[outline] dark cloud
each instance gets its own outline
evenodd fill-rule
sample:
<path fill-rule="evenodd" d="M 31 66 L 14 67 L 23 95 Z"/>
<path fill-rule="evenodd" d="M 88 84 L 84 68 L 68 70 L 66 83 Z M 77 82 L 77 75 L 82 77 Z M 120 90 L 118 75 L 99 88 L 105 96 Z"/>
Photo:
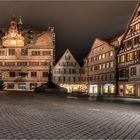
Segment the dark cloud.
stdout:
<path fill-rule="evenodd" d="M 43 28 L 47 27 L 49 23 L 54 24 L 56 31 L 56 54 L 57 58 L 66 48 L 69 48 L 79 61 L 81 60 L 83 56 L 87 53 L 95 37 L 100 37 L 104 39 L 109 38 L 123 32 L 137 3 L 136 1 L 98 1 L 100 2 L 94 1 L 87 1 L 89 2 L 83 1 L 68 1 L 59 1 L 35 2 L 32 1 L 28 2 L 18 2 L 16 1 L 12 2 L 0 2 L 0 27 L 8 27 L 10 19 L 14 13 L 17 17 L 21 15 L 23 19 L 24 25 L 27 28 Z"/>

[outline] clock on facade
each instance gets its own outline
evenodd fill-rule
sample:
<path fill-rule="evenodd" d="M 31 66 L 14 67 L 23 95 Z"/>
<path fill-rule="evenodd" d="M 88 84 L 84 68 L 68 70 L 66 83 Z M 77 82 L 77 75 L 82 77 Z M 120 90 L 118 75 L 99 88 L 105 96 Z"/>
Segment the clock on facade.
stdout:
<path fill-rule="evenodd" d="M 16 37 L 16 33 L 11 33 L 11 37 Z"/>

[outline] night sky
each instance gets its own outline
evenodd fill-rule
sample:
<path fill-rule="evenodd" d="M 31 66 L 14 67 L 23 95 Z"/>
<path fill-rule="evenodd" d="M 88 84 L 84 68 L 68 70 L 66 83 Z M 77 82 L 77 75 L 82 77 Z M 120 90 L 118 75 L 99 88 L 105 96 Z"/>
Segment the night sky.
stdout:
<path fill-rule="evenodd" d="M 0 2 L 0 27 L 9 27 L 9 22 L 13 14 L 18 18 L 21 14 L 25 28 L 39 28 L 41 29 L 46 27 L 50 24 L 55 25 L 56 39 L 56 53 L 57 59 L 67 47 L 74 55 L 76 59 L 80 62 L 85 55 L 89 50 L 93 42 L 95 37 L 98 37 L 104 39 L 112 38 L 112 37 L 121 33 L 124 31 L 128 22 L 137 3 L 136 1 L 123 1 L 125 2 L 119 1 L 114 2 L 112 1 L 105 1 L 99 2 L 91 1 L 85 2 L 87 1 L 76 1 L 78 2 L 70 1 L 72 2 L 65 1 L 61 1 L 53 2 L 46 1 L 42 2 Z"/>

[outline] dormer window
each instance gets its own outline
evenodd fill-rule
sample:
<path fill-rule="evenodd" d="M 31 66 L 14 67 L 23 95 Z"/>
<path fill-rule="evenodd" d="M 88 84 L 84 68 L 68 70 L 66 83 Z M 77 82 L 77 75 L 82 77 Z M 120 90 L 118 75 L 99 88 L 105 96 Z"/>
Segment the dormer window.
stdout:
<path fill-rule="evenodd" d="M 140 28 L 140 24 L 139 23 L 135 25 L 135 31 L 139 30 Z"/>
<path fill-rule="evenodd" d="M 66 56 L 65 57 L 66 60 L 70 60 L 71 57 L 68 55 Z"/>

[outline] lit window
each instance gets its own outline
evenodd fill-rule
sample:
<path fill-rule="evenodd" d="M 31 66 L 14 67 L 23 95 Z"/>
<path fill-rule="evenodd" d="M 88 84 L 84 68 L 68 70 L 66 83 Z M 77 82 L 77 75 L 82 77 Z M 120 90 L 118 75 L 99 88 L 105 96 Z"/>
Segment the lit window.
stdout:
<path fill-rule="evenodd" d="M 96 85 L 90 85 L 89 90 L 90 93 L 96 93 L 94 94 L 98 93 L 98 86 Z"/>
<path fill-rule="evenodd" d="M 99 67 L 100 71 L 102 69 L 102 65 L 100 63 Z"/>
<path fill-rule="evenodd" d="M 133 94 L 134 94 L 134 85 L 126 85 L 126 89 L 125 93 L 130 95 Z"/>
<path fill-rule="evenodd" d="M 16 46 L 17 42 L 16 44 L 16 40 L 11 40 L 10 43 L 11 46 Z"/>
<path fill-rule="evenodd" d="M 25 88 L 26 90 L 26 83 L 18 83 L 18 89 L 24 90 Z"/>
<path fill-rule="evenodd" d="M 104 86 L 104 93 L 109 93 L 109 87 L 108 86 Z"/>
<path fill-rule="evenodd" d="M 115 86 L 113 85 L 109 87 L 110 93 L 115 93 Z"/>
<path fill-rule="evenodd" d="M 135 25 L 135 29 L 136 31 L 140 29 L 140 27 L 139 23 Z"/>
<path fill-rule="evenodd" d="M 105 69 L 105 62 L 103 65 L 103 69 Z"/>
<path fill-rule="evenodd" d="M 114 62 L 112 62 L 114 61 L 110 62 L 110 67 L 113 67 L 114 66 Z"/>
<path fill-rule="evenodd" d="M 101 55 L 99 55 L 99 60 L 101 60 Z"/>
<path fill-rule="evenodd" d="M 133 59 L 133 53 L 129 53 L 128 55 L 127 53 L 127 61 L 132 61 Z"/>
<path fill-rule="evenodd" d="M 113 56 L 113 51 L 110 51 L 109 55 L 112 56 Z"/>
<path fill-rule="evenodd" d="M 125 56 L 123 55 L 120 56 L 120 61 L 121 63 L 125 62 Z"/>
<path fill-rule="evenodd" d="M 109 68 L 109 61 L 106 65 L 106 68 Z"/>
<path fill-rule="evenodd" d="M 104 59 L 105 58 L 105 54 L 102 54 L 102 58 Z"/>

